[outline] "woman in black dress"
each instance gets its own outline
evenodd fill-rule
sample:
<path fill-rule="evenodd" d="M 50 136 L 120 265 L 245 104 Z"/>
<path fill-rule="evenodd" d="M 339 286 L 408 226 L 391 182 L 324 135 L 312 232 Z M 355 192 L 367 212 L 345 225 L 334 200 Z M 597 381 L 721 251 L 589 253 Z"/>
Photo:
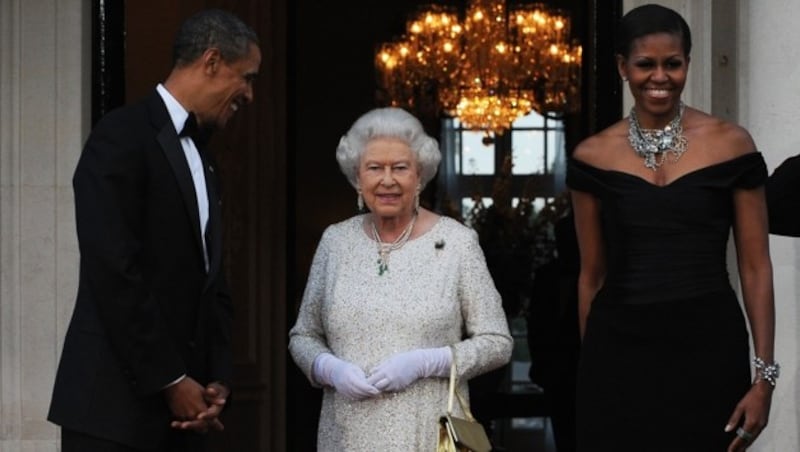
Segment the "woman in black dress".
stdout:
<path fill-rule="evenodd" d="M 577 386 L 577 434 L 579 451 L 735 451 L 747 448 L 767 424 L 772 393 L 779 368 L 773 358 L 774 312 L 771 266 L 763 185 L 767 175 L 764 160 L 746 130 L 683 104 L 681 97 L 689 67 L 691 38 L 687 24 L 675 11 L 654 4 L 632 9 L 619 23 L 618 73 L 627 82 L 635 102 L 629 116 L 579 144 L 570 163 L 567 182 L 571 188 L 581 260 L 579 283 L 579 313 L 582 344 Z M 727 245 L 731 228 L 735 243 L 744 314 L 727 270 Z M 751 379 L 748 323 L 752 332 L 754 375 Z"/>

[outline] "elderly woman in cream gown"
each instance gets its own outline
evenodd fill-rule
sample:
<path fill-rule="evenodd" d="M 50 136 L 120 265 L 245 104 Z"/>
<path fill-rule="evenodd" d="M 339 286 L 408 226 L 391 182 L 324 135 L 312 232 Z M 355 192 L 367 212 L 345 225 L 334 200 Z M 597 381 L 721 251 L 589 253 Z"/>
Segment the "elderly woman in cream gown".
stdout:
<path fill-rule="evenodd" d="M 371 110 L 358 119 L 340 142 L 336 153 L 340 168 L 357 191 L 359 207 L 366 205 L 369 211 L 326 228 L 314 258 L 296 324 L 291 330 L 289 348 L 294 360 L 313 385 L 325 388 L 317 438 L 320 452 L 339 451 L 434 451 L 438 436 L 437 420 L 447 408 L 449 367 L 455 362 L 461 395 L 467 396 L 467 380 L 508 363 L 513 345 L 499 295 L 490 276 L 475 232 L 459 223 L 418 206 L 420 191 L 434 177 L 441 157 L 436 140 L 426 135 L 418 119 L 396 107 Z"/>

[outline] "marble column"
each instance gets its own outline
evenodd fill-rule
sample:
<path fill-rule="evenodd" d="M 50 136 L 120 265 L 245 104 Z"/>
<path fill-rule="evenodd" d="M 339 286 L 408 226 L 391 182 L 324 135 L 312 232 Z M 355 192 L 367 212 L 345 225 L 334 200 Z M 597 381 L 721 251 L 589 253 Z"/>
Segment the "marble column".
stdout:
<path fill-rule="evenodd" d="M 743 70 L 739 85 L 740 121 L 751 132 L 758 148 L 764 154 L 770 173 L 785 159 L 800 153 L 800 91 L 798 87 L 800 68 L 796 63 L 800 57 L 800 35 L 796 18 L 800 16 L 800 3 L 795 0 L 771 0 L 755 2 L 744 0 L 738 0 L 740 30 L 737 41 L 740 51 Z M 776 358 L 782 363 L 782 372 L 774 394 L 770 422 L 760 440 L 753 446 L 752 451 L 800 451 L 800 395 L 798 354 L 800 350 L 800 308 L 798 301 L 800 293 L 800 239 L 773 235 L 770 238 L 776 305 Z"/>
<path fill-rule="evenodd" d="M 71 176 L 90 124 L 90 4 L 88 0 L 0 0 L 0 452 L 58 451 L 58 429 L 45 421 L 58 357 L 76 292 L 78 271 L 78 256 L 74 222 Z"/>

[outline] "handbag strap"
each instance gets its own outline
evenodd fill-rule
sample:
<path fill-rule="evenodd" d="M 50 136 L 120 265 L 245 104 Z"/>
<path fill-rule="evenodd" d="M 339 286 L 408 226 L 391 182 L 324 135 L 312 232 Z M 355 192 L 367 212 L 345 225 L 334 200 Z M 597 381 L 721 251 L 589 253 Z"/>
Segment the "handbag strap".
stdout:
<path fill-rule="evenodd" d="M 471 421 L 475 421 L 475 419 L 471 412 L 469 405 L 458 391 L 456 387 L 457 377 L 456 379 L 457 372 L 456 370 L 455 353 L 452 354 L 449 382 L 449 390 L 447 412 L 448 415 L 452 415 L 454 397 L 458 399 L 459 404 L 467 419 Z"/>

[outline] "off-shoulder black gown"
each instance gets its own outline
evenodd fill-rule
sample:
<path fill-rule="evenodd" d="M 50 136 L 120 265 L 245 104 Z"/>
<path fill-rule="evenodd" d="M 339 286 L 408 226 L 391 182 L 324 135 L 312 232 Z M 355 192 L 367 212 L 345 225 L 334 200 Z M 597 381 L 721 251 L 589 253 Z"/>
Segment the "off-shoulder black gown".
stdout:
<path fill-rule="evenodd" d="M 750 387 L 749 343 L 745 319 L 727 274 L 727 244 L 734 217 L 733 192 L 737 189 L 752 189 L 764 184 L 767 174 L 762 154 L 755 152 L 688 173 L 666 186 L 656 186 L 633 174 L 599 169 L 577 160 L 571 160 L 566 183 L 572 189 L 591 193 L 600 200 L 603 232 L 606 247 L 607 273 L 604 284 L 593 301 L 587 321 L 578 371 L 577 406 L 578 451 L 703 451 L 724 451 L 734 435 L 723 430 L 736 405 Z"/>

